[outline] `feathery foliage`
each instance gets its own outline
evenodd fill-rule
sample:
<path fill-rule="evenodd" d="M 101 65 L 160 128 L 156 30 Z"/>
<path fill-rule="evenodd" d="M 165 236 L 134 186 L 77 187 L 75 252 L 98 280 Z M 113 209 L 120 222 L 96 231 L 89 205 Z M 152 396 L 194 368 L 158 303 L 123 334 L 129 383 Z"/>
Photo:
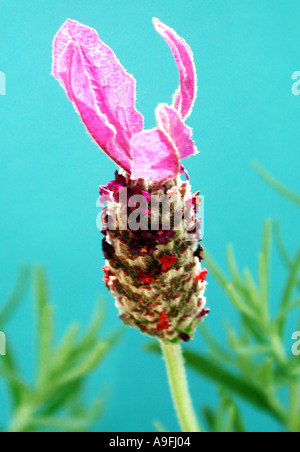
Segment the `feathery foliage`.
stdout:
<path fill-rule="evenodd" d="M 35 315 L 36 325 L 36 347 L 37 363 L 34 381 L 30 383 L 24 381 L 16 363 L 12 349 L 7 348 L 7 355 L 0 358 L 0 375 L 5 381 L 9 389 L 11 405 L 11 418 L 8 426 L 1 426 L 1 431 L 12 432 L 35 432 L 48 431 L 81 432 L 87 431 L 103 412 L 103 397 L 96 398 L 91 406 L 85 406 L 82 400 L 87 378 L 99 365 L 118 340 L 120 334 L 116 333 L 102 339 L 98 337 L 103 321 L 103 308 L 100 301 L 87 329 L 82 334 L 80 325 L 73 324 L 68 329 L 60 342 L 55 344 L 54 339 L 55 323 L 53 315 L 53 305 L 50 303 L 44 271 L 40 268 L 36 268 L 33 275 Z M 0 310 L 0 330 L 8 322 L 22 300 L 29 282 L 29 273 L 27 269 L 21 269 L 15 290 Z"/>

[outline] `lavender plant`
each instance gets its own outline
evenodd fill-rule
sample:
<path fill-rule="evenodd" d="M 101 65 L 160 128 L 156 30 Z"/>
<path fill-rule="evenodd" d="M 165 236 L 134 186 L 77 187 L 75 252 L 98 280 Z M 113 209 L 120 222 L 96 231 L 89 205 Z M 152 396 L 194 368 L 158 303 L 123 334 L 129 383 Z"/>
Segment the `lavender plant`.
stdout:
<path fill-rule="evenodd" d="M 210 310 L 205 307 L 206 269 L 202 268 L 203 250 L 199 244 L 199 225 L 195 219 L 200 201 L 198 193 L 193 193 L 182 159 L 197 154 L 192 138 L 192 130 L 184 123 L 192 109 L 197 89 L 197 80 L 192 51 L 186 42 L 175 31 L 155 18 L 154 26 L 169 45 L 179 69 L 180 85 L 173 97 L 173 105 L 159 104 L 155 111 L 157 126 L 150 130 L 143 130 L 143 116 L 135 109 L 135 79 L 125 71 L 111 49 L 101 41 L 95 30 L 68 19 L 55 36 L 53 51 L 53 74 L 61 84 L 93 139 L 119 167 L 114 179 L 100 189 L 100 200 L 105 206 L 103 210 L 103 250 L 106 261 L 104 269 L 104 281 L 114 297 L 122 321 L 159 340 L 165 357 L 171 390 L 178 417 L 183 431 L 200 431 L 199 425 L 188 390 L 180 344 L 193 338 L 197 326 Z M 271 223 L 267 222 L 264 229 L 262 250 L 259 257 L 259 280 L 257 285 L 248 269 L 242 278 L 235 261 L 232 248 L 228 248 L 228 260 L 232 278 L 228 279 L 207 252 L 206 258 L 211 271 L 238 311 L 242 327 L 240 334 L 230 333 L 230 353 L 212 339 L 208 340 L 213 354 L 206 356 L 187 351 L 186 362 L 196 370 L 222 384 L 230 393 L 222 392 L 219 412 L 214 414 L 206 408 L 206 416 L 211 428 L 244 430 L 236 403 L 230 399 L 230 394 L 234 392 L 269 413 L 291 430 L 298 430 L 298 365 L 293 358 L 288 357 L 284 347 L 284 328 L 288 314 L 299 306 L 299 299 L 291 299 L 298 282 L 299 252 L 293 261 L 281 247 L 290 272 L 277 317 L 271 317 L 269 294 Z M 291 405 L 288 413 L 282 406 L 276 392 L 283 381 L 291 383 Z M 268 178 L 273 186 L 298 204 L 299 198 Z M 172 207 L 166 212 L 163 205 L 157 208 L 154 201 L 162 198 Z M 224 410 L 229 420 L 224 428 L 223 422 Z"/>
<path fill-rule="evenodd" d="M 101 201 L 108 204 L 103 209 L 103 250 L 106 261 L 104 269 L 106 285 L 114 296 L 122 321 L 159 340 L 165 356 L 172 393 L 179 420 L 184 431 L 198 431 L 199 427 L 188 390 L 181 353 L 180 342 L 192 339 L 197 326 L 210 311 L 205 306 L 206 269 L 201 267 L 202 247 L 198 246 L 199 228 L 196 218 L 200 198 L 198 193 L 192 193 L 189 180 L 182 180 L 183 173 L 189 178 L 180 160 L 198 153 L 191 138 L 192 130 L 184 123 L 192 109 L 197 89 L 197 80 L 192 51 L 186 42 L 175 31 L 155 18 L 152 24 L 169 46 L 179 69 L 180 85 L 173 97 L 173 105 L 159 104 L 155 111 L 157 126 L 150 130 L 143 130 L 143 117 L 135 108 L 135 79 L 124 70 L 111 49 L 99 39 L 96 31 L 73 20 L 67 20 L 55 36 L 53 50 L 53 74 L 61 84 L 93 139 L 120 168 L 111 182 L 100 188 Z M 165 211 L 165 204 L 171 207 Z M 160 204 L 160 198 L 166 202 Z"/>
<path fill-rule="evenodd" d="M 30 383 L 24 378 L 15 358 L 15 354 L 8 340 L 6 356 L 2 356 L 0 362 L 0 376 L 7 385 L 9 397 L 11 404 L 9 421 L 7 425 L 1 425 L 1 431 L 8 432 L 39 432 L 48 431 L 81 432 L 89 430 L 94 422 L 103 414 L 104 397 L 97 396 L 92 405 L 86 406 L 83 401 L 88 376 L 99 366 L 106 355 L 112 348 L 118 339 L 120 333 L 114 333 L 99 340 L 99 334 L 103 320 L 103 305 L 99 303 L 90 324 L 83 334 L 79 324 L 72 324 L 68 329 L 60 342 L 55 343 L 54 339 L 55 333 L 54 327 L 53 306 L 50 302 L 43 270 L 41 268 L 34 271 L 34 297 L 36 328 L 36 370 L 34 380 Z M 22 269 L 15 290 L 0 310 L 0 329 L 4 329 L 22 300 L 27 290 L 29 279 L 29 270 Z"/>

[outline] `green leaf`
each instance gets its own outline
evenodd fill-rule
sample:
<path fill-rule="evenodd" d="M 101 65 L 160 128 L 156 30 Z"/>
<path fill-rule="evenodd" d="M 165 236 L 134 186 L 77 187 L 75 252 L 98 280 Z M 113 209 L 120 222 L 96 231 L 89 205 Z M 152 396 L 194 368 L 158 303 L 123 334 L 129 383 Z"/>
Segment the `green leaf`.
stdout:
<path fill-rule="evenodd" d="M 104 317 L 103 300 L 100 298 L 98 301 L 96 309 L 93 316 L 90 324 L 87 329 L 86 333 L 81 341 L 74 350 L 75 354 L 79 354 L 85 351 L 95 339 L 103 323 Z"/>
<path fill-rule="evenodd" d="M 289 302 L 293 292 L 297 283 L 298 275 L 300 267 L 300 249 L 299 249 L 296 256 L 294 260 L 291 264 L 290 273 L 286 284 L 284 290 L 281 303 L 282 307 L 286 307 Z"/>
<path fill-rule="evenodd" d="M 245 267 L 244 272 L 245 279 L 247 290 L 247 292 L 248 298 L 256 308 L 260 308 L 260 297 L 256 285 L 249 269 Z"/>
<path fill-rule="evenodd" d="M 211 359 L 189 351 L 184 354 L 187 364 L 198 373 L 209 378 L 216 382 L 221 384 L 253 405 L 269 413 L 279 420 L 283 419 L 284 415 L 275 402 L 272 402 L 262 389 L 253 385 L 241 378 L 230 372 L 225 370 Z"/>
<path fill-rule="evenodd" d="M 212 355 L 220 361 L 223 362 L 232 362 L 233 360 L 233 356 L 231 356 L 229 352 L 222 346 L 221 346 L 215 338 L 209 331 L 204 322 L 200 326 L 199 331 L 200 333 L 206 341 L 210 348 L 210 351 Z"/>
<path fill-rule="evenodd" d="M 23 382 L 14 372 L 2 365 L 0 365 L 0 376 L 4 379 L 8 381 L 19 393 L 20 394 L 27 394 L 30 392 L 29 389 Z"/>
<path fill-rule="evenodd" d="M 205 406 L 203 409 L 203 414 L 210 431 L 213 432 L 237 432 L 242 433 L 246 431 L 241 415 L 237 406 L 234 401 L 230 399 L 229 395 L 224 389 L 220 389 L 220 403 L 215 413 L 210 407 Z"/>
<path fill-rule="evenodd" d="M 286 283 L 283 292 L 281 300 L 281 312 L 289 306 L 291 301 L 291 297 L 293 296 L 293 293 L 297 286 L 299 272 L 300 266 L 300 249 L 299 249 L 294 260 L 293 261 L 290 268 L 290 272 Z M 286 322 L 286 318 L 282 318 L 278 323 L 279 327 L 279 332 L 282 336 L 284 328 Z"/>
<path fill-rule="evenodd" d="M 77 404 L 70 412 L 71 413 L 64 416 L 59 416 L 59 417 L 48 415 L 41 415 L 32 419 L 32 422 L 35 428 L 49 429 L 53 429 L 65 432 L 86 432 L 91 425 L 103 414 L 103 399 L 99 399 L 94 402 L 92 406 L 87 409 Z"/>
<path fill-rule="evenodd" d="M 221 287 L 223 287 L 226 291 L 226 287 L 228 283 L 228 280 L 226 276 L 219 267 L 214 260 L 207 250 L 205 250 L 205 261 L 207 265 Z"/>
<path fill-rule="evenodd" d="M 119 335 L 116 335 L 109 340 L 105 340 L 99 341 L 89 353 L 87 353 L 83 360 L 79 363 L 72 369 L 61 375 L 55 383 L 56 387 L 67 385 L 89 373 L 97 367 L 106 354 L 111 348 L 113 344 L 117 341 Z"/>
<path fill-rule="evenodd" d="M 7 300 L 0 309 L 0 326 L 1 326 L 8 321 L 19 305 L 22 301 L 25 295 L 26 291 L 28 287 L 29 272 L 27 267 L 22 267 L 19 272 L 18 279 L 14 290 Z"/>
<path fill-rule="evenodd" d="M 269 293 L 269 274 L 271 246 L 271 237 L 272 229 L 270 220 L 266 220 L 263 231 L 262 247 L 262 251 L 259 255 L 259 279 L 260 285 L 261 303 L 266 320 L 268 320 L 269 306 L 268 300 L 269 296 L 268 291 Z"/>
<path fill-rule="evenodd" d="M 84 417 L 78 418 L 66 415 L 62 417 L 36 417 L 31 419 L 31 423 L 34 425 L 35 429 L 41 429 L 45 430 L 53 429 L 58 430 L 64 432 L 85 432 L 89 425 L 89 420 Z"/>
<path fill-rule="evenodd" d="M 229 267 L 230 270 L 233 278 L 233 282 L 237 289 L 243 293 L 243 295 L 246 295 L 246 291 L 247 292 L 242 280 L 241 279 L 239 271 L 237 265 L 232 244 L 227 245 L 227 259 Z"/>
<path fill-rule="evenodd" d="M 39 377 L 41 381 L 46 377 L 51 360 L 52 354 L 52 342 L 54 334 L 54 329 L 53 308 L 51 305 L 50 306 L 45 274 L 41 267 L 36 267 L 34 271 L 34 281 L 36 313 L 37 331 L 37 343 L 38 367 Z"/>
<path fill-rule="evenodd" d="M 227 422 L 224 427 L 223 431 L 226 432 L 235 432 L 242 433 L 246 432 L 246 430 L 240 413 L 236 405 L 231 400 L 227 400 L 227 418 L 228 418 Z"/>
<path fill-rule="evenodd" d="M 232 283 L 227 283 L 226 287 L 226 291 L 231 300 L 234 305 L 240 312 L 241 313 L 247 317 L 248 317 L 256 322 L 260 322 L 260 317 L 256 311 L 252 309 L 249 305 L 245 304 Z"/>
<path fill-rule="evenodd" d="M 203 415 L 209 430 L 212 432 L 216 432 L 215 427 L 215 416 L 216 418 L 214 411 L 208 406 L 204 406 L 202 409 Z"/>
<path fill-rule="evenodd" d="M 286 267 L 290 270 L 291 270 L 292 264 L 292 258 L 291 258 L 282 238 L 281 234 L 279 220 L 275 221 L 273 225 L 275 240 L 276 247 L 281 258 Z M 300 290 L 300 277 L 298 277 L 297 285 L 297 289 Z"/>
<path fill-rule="evenodd" d="M 235 404 L 234 403 L 235 408 L 235 412 L 234 427 L 234 431 L 240 433 L 244 433 L 246 432 L 246 428 L 243 421 L 242 416 L 239 410 Z"/>
<path fill-rule="evenodd" d="M 160 421 L 154 421 L 153 425 L 157 432 L 167 432 L 166 428 L 163 425 Z"/>
<path fill-rule="evenodd" d="M 280 256 L 287 267 L 290 267 L 291 263 L 291 259 L 283 241 L 281 234 L 279 221 L 278 220 L 273 223 L 275 242 L 275 243 Z"/>
<path fill-rule="evenodd" d="M 285 320 L 290 313 L 298 307 L 300 307 L 300 297 L 298 298 L 292 302 L 287 306 L 281 309 L 280 314 L 276 317 L 275 322 L 276 327 L 278 328 L 281 323 Z"/>
<path fill-rule="evenodd" d="M 63 407 L 69 407 L 74 400 L 78 400 L 83 390 L 84 377 L 65 386 L 57 388 L 52 386 L 51 391 L 47 392 L 46 394 L 42 394 L 43 397 L 39 400 L 42 403 L 41 414 L 47 417 L 58 411 Z"/>
<path fill-rule="evenodd" d="M 111 335 L 102 341 L 98 339 L 99 330 L 103 321 L 103 309 L 99 304 L 90 324 L 82 338 L 78 335 L 81 326 L 71 325 L 58 345 L 54 347 L 54 328 L 53 307 L 49 300 L 45 274 L 41 267 L 36 267 L 33 274 L 36 323 L 37 334 L 36 339 L 38 362 L 38 373 L 31 388 L 22 381 L 12 351 L 8 349 L 8 355 L 4 357 L 0 364 L 0 375 L 9 386 L 12 403 L 12 419 L 5 431 L 19 431 L 34 432 L 40 429 L 45 430 L 87 431 L 96 418 L 102 414 L 103 408 L 103 400 L 98 400 L 86 409 L 82 403 L 82 397 L 86 379 L 101 361 L 105 355 L 115 344 L 120 337 L 119 332 Z M 0 312 L 2 322 L 6 321 L 11 315 L 21 300 L 25 290 L 25 280 L 24 273 L 21 273 L 15 290 Z"/>
<path fill-rule="evenodd" d="M 49 371 L 54 375 L 61 372 L 61 368 L 62 369 L 68 366 L 73 355 L 74 348 L 76 347 L 76 338 L 80 329 L 80 325 L 76 324 L 72 324 L 67 331 L 64 338 L 62 340 L 60 345 L 53 351 L 50 365 L 49 366 Z"/>
<path fill-rule="evenodd" d="M 235 288 L 234 282 L 230 282 L 225 275 L 220 269 L 208 252 L 206 250 L 205 257 L 206 263 L 209 268 L 219 284 L 225 291 L 236 308 L 242 313 L 256 322 L 260 322 L 260 317 L 256 310 L 251 306 L 245 303 L 239 293 L 239 287 Z M 229 250 L 229 258 L 232 259 L 232 257 Z M 234 266 L 234 264 L 231 260 L 231 265 Z"/>
<path fill-rule="evenodd" d="M 25 386 L 21 381 L 16 363 L 11 348 L 7 345 L 6 350 L 7 348 L 7 353 L 5 357 L 3 357 L 2 362 L 3 369 L 7 371 L 11 375 L 15 377 L 13 379 L 7 378 L 7 384 L 9 388 L 12 407 L 14 409 L 20 404 L 23 397 L 27 391 L 24 390 Z"/>
<path fill-rule="evenodd" d="M 274 375 L 273 371 L 274 359 L 272 358 L 268 358 L 258 369 L 258 381 L 260 381 L 265 391 L 269 393 L 269 394 L 271 398 L 273 393 L 274 387 Z"/>
<path fill-rule="evenodd" d="M 252 165 L 255 170 L 270 186 L 287 199 L 293 203 L 297 206 L 300 207 L 300 196 L 297 194 L 288 189 L 279 182 L 264 169 L 258 162 L 254 161 Z"/>

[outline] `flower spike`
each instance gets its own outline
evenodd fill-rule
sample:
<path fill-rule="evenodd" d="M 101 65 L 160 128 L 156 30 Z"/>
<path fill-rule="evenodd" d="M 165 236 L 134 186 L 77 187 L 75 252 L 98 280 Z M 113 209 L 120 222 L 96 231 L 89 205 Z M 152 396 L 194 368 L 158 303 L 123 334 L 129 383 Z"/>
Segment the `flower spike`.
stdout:
<path fill-rule="evenodd" d="M 105 204 L 102 214 L 104 239 L 102 243 L 105 260 L 104 281 L 115 298 L 121 320 L 149 335 L 158 338 L 166 344 L 174 344 L 192 339 L 197 326 L 209 313 L 205 298 L 207 270 L 202 267 L 203 249 L 198 244 L 200 237 L 200 221 L 197 216 L 200 202 L 199 192 L 193 194 L 188 176 L 180 160 L 198 153 L 192 138 L 192 129 L 183 122 L 191 110 L 196 94 L 196 75 L 192 52 L 187 43 L 170 28 L 154 18 L 154 26 L 171 48 L 180 73 L 180 85 L 175 94 L 172 107 L 160 102 L 155 111 L 157 126 L 150 130 L 143 130 L 143 117 L 135 108 L 135 79 L 125 71 L 111 49 L 99 39 L 96 31 L 75 21 L 67 20 L 55 36 L 53 47 L 53 74 L 65 90 L 89 132 L 97 143 L 121 168 L 120 172 L 116 171 L 115 179 L 100 188 L 100 204 Z M 188 181 L 183 181 L 179 175 L 185 171 Z M 135 218 L 141 218 L 139 223 L 130 223 Z"/>

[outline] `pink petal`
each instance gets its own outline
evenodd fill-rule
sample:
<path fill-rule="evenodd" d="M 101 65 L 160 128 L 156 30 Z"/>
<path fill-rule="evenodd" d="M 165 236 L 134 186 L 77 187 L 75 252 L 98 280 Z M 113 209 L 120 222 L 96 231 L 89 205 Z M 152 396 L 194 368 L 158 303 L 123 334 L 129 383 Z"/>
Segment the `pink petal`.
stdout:
<path fill-rule="evenodd" d="M 128 170 L 132 159 L 129 142 L 132 136 L 143 129 L 143 117 L 135 108 L 135 79 L 126 72 L 111 49 L 100 40 L 96 31 L 75 21 L 67 20 L 58 32 L 54 40 L 53 49 L 53 74 L 65 89 L 68 96 L 74 103 L 87 128 L 97 142 L 113 160 Z"/>
<path fill-rule="evenodd" d="M 93 79 L 89 77 L 85 69 L 85 65 L 83 61 L 83 57 L 77 44 L 70 41 L 61 58 L 57 63 L 56 72 L 62 85 L 64 86 L 68 96 L 73 103 L 75 108 L 83 121 L 92 137 L 96 142 L 116 163 L 130 173 L 131 159 L 124 151 L 116 139 L 117 134 L 114 126 L 109 123 L 106 116 L 99 110 L 97 102 L 95 101 L 96 95 L 94 95 Z"/>
<path fill-rule="evenodd" d="M 192 50 L 183 38 L 178 35 L 173 29 L 164 24 L 158 19 L 154 17 L 153 23 L 156 30 L 163 38 L 169 46 L 172 52 L 178 67 L 180 76 L 180 85 L 174 94 L 173 99 L 173 106 L 179 113 L 182 119 L 185 120 L 190 115 L 197 92 L 197 78 L 195 65 Z"/>
<path fill-rule="evenodd" d="M 159 104 L 155 111 L 157 122 L 158 129 L 165 135 L 175 148 L 178 154 L 181 159 L 198 153 L 193 141 L 191 138 L 192 134 L 192 129 L 186 125 L 184 123 L 181 119 L 178 112 L 174 108 L 169 106 L 166 104 Z"/>
<path fill-rule="evenodd" d="M 180 164 L 179 157 L 174 148 L 163 133 L 157 129 L 151 129 L 135 134 L 131 140 L 131 147 L 133 155 L 132 179 L 150 179 L 155 181 L 159 181 L 174 177 L 178 174 Z"/>

